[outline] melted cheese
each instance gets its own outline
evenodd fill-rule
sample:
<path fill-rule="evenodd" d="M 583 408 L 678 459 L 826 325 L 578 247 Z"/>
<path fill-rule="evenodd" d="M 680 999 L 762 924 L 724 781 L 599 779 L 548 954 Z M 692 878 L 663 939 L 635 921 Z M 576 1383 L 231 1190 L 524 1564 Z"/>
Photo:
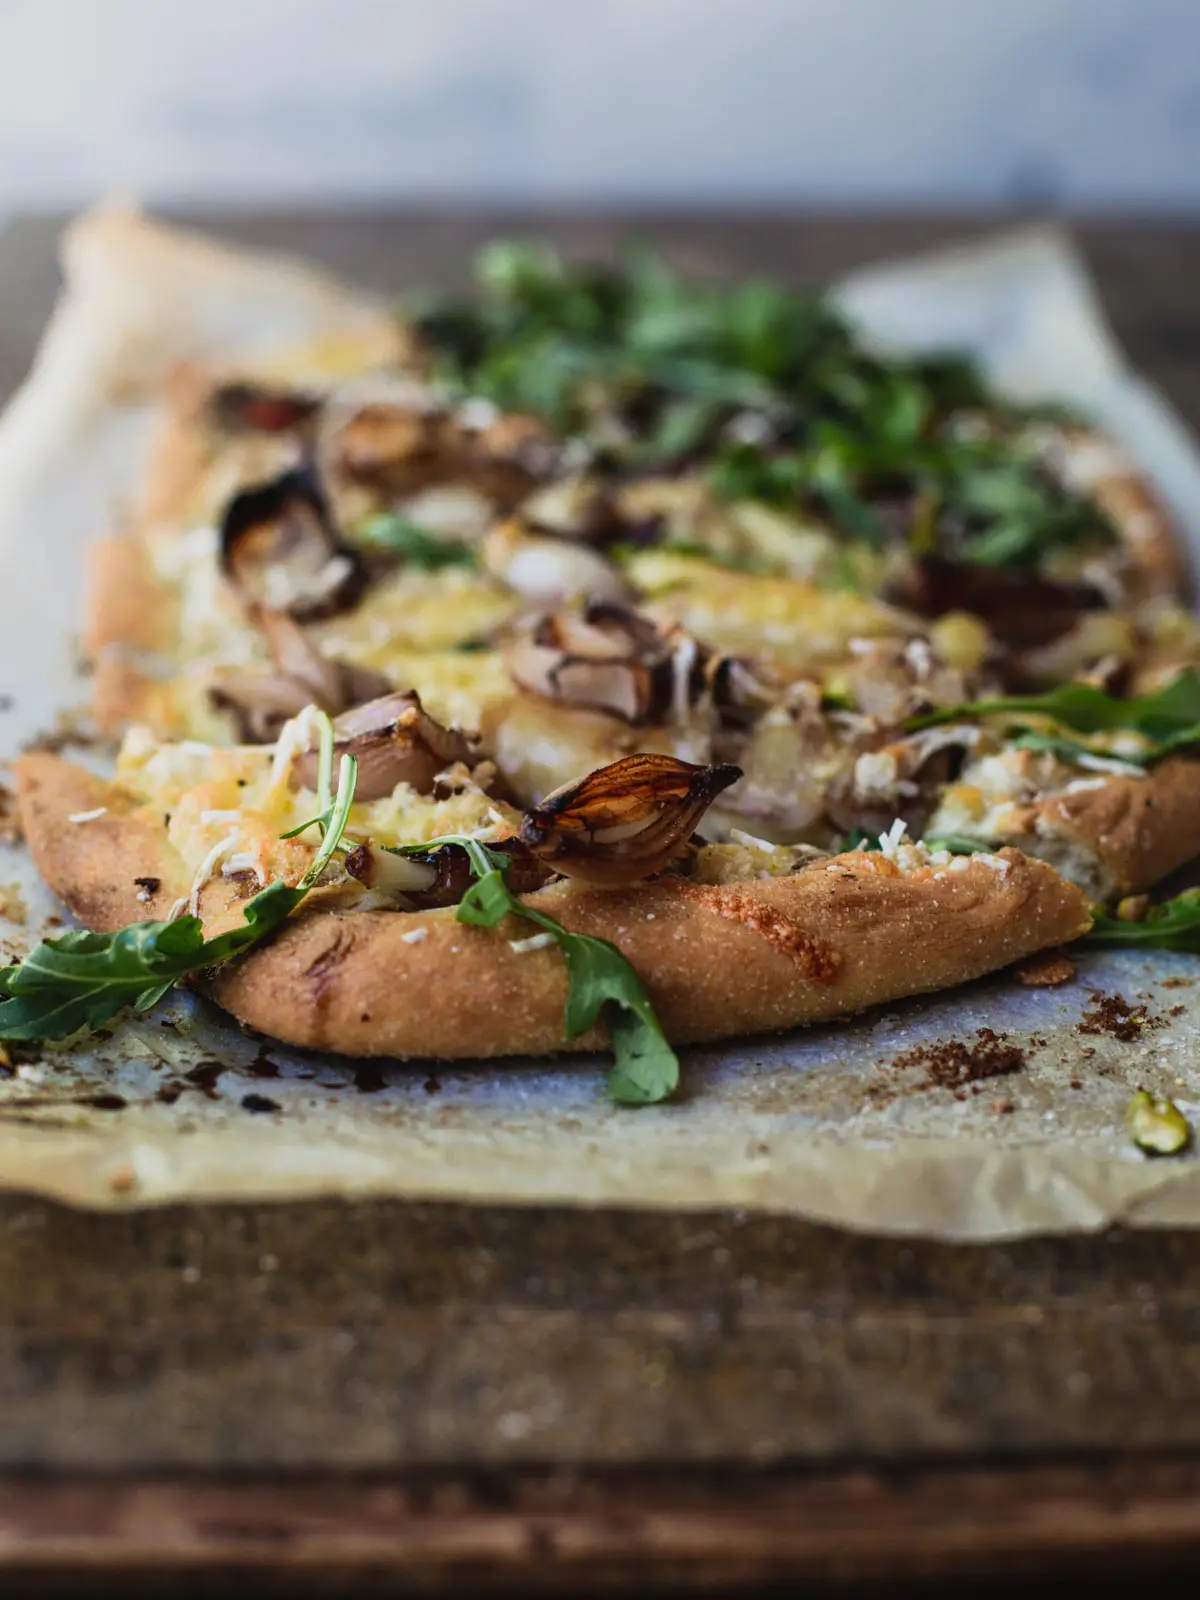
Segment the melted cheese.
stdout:
<path fill-rule="evenodd" d="M 646 610 L 656 618 L 680 622 L 707 643 L 723 652 L 765 656 L 792 667 L 812 667 L 844 657 L 854 638 L 907 636 L 918 631 L 914 620 L 879 601 L 850 591 L 823 590 L 795 579 L 756 575 L 716 568 L 701 559 L 660 550 L 646 552 L 630 559 L 627 569 L 633 582 L 647 593 Z"/>
<path fill-rule="evenodd" d="M 169 839 L 191 871 L 209 877 L 236 855 L 262 881 L 279 878 L 294 882 L 304 872 L 318 841 L 316 828 L 291 841 L 279 836 L 314 816 L 318 806 L 312 790 L 292 786 L 286 761 L 278 772 L 276 757 L 304 748 L 294 737 L 286 747 L 248 746 L 214 749 L 189 742 L 174 744 L 157 742 L 143 730 L 135 730 L 126 738 L 118 759 L 118 780 L 142 801 L 146 817 L 165 823 Z M 450 832 L 495 837 L 512 831 L 520 813 L 472 788 L 439 801 L 400 782 L 389 796 L 352 806 L 346 830 L 348 841 L 370 839 L 384 846 L 423 842 Z"/>

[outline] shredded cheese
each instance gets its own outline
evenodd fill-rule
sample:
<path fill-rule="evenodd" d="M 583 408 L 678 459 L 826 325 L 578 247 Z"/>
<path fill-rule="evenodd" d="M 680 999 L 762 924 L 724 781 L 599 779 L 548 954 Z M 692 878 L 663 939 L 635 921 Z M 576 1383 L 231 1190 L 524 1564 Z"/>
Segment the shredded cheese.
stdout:
<path fill-rule="evenodd" d="M 209 851 L 197 871 L 185 903 L 192 915 L 198 915 L 199 894 L 203 887 L 214 874 L 218 866 L 238 843 L 238 834 L 235 830 L 216 844 Z"/>
<path fill-rule="evenodd" d="M 80 824 L 95 820 L 107 813 L 107 807 L 102 806 L 91 810 L 69 814 L 68 821 L 73 824 Z"/>
<path fill-rule="evenodd" d="M 887 859 L 895 861 L 899 847 L 904 842 L 907 832 L 907 824 L 900 818 L 896 818 L 886 833 L 879 835 L 879 842 L 880 850 Z"/>

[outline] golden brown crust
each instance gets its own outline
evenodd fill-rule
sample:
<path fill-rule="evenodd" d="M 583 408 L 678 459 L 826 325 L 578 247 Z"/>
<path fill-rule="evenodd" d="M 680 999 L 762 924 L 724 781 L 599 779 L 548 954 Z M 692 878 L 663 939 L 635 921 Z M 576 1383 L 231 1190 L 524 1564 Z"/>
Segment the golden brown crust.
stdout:
<path fill-rule="evenodd" d="M 201 418 L 213 386 L 212 376 L 196 368 L 186 366 L 173 375 L 166 389 L 164 412 L 151 445 L 142 483 L 138 514 L 144 521 L 169 523 L 178 519 L 193 502 L 215 457 L 211 433 L 202 426 Z"/>
<path fill-rule="evenodd" d="M 1066 837 L 1077 841 L 1095 853 L 1112 879 L 1110 893 L 1150 887 L 1200 853 L 1200 759 L 1178 755 L 1162 761 L 1144 776 L 1112 776 L 1094 786 L 1044 800 L 1024 812 L 1024 831 L 1031 837 L 1036 834 Z"/>
<path fill-rule="evenodd" d="M 927 869 L 905 876 L 883 857 L 857 852 L 805 868 L 794 876 L 721 889 L 662 880 L 619 892 L 580 891 L 558 884 L 535 899 L 570 929 L 614 940 L 644 978 L 668 1036 L 680 1042 L 716 1039 L 820 1021 L 904 995 L 940 990 L 1081 934 L 1089 922 L 1084 896 L 1044 864 L 1005 850 L 1002 867 L 974 858 L 959 870 Z M 561 1034 L 566 972 L 557 949 L 514 949 L 532 930 L 521 922 L 486 931 L 457 923 L 452 909 L 417 913 L 335 911 L 326 892 L 301 912 L 272 941 L 216 975 L 209 992 L 241 1021 L 286 1042 L 345 1053 L 456 1058 L 530 1054 L 601 1047 L 594 1035 L 567 1045 Z M 161 916 L 186 888 L 186 871 L 160 830 L 131 814 L 132 804 L 118 789 L 56 757 L 38 752 L 21 758 L 16 771 L 24 825 L 41 874 L 88 926 L 108 930 L 140 917 Z M 241 916 L 234 886 L 218 879 L 201 896 L 201 912 L 211 932 Z M 148 900 L 139 902 L 136 878 L 161 880 Z M 103 806 L 106 813 L 74 825 L 67 817 Z"/>

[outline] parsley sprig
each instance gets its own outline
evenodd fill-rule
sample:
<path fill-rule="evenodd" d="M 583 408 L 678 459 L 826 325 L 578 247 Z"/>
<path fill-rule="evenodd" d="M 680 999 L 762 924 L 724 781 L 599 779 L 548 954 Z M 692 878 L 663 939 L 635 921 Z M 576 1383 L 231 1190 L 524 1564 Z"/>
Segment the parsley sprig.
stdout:
<path fill-rule="evenodd" d="M 322 819 L 323 843 L 297 885 L 273 882 L 245 903 L 242 924 L 206 940 L 200 918 L 189 914 L 173 920 L 135 922 L 106 935 L 78 929 L 39 943 L 21 963 L 0 970 L 0 1038 L 13 1043 L 62 1040 L 82 1030 L 103 1027 L 127 1007 L 142 1013 L 157 1003 L 183 978 L 225 962 L 266 938 L 299 906 L 324 872 L 340 843 L 353 801 L 358 768 L 354 756 L 342 757 L 337 796 Z M 324 778 L 327 791 L 332 777 L 327 767 Z"/>
<path fill-rule="evenodd" d="M 608 1094 L 617 1103 L 637 1105 L 655 1104 L 671 1095 L 679 1083 L 679 1061 L 662 1030 L 643 982 L 619 949 L 607 940 L 570 931 L 552 917 L 520 900 L 508 886 L 505 875 L 511 858 L 468 836 L 448 835 L 426 843 L 401 847 L 394 854 L 424 855 L 443 847 L 458 846 L 466 853 L 475 880 L 459 902 L 456 919 L 466 924 L 492 929 L 509 914 L 526 919 L 551 936 L 563 953 L 569 977 L 564 1029 L 567 1039 L 576 1038 L 604 1018 L 615 1060 L 607 1079 Z"/>

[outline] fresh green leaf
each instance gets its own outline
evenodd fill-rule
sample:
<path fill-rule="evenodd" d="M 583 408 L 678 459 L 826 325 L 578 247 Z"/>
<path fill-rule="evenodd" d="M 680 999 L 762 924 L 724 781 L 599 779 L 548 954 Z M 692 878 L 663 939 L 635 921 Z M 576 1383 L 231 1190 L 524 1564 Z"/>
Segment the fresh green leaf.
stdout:
<path fill-rule="evenodd" d="M 1090 685 L 1073 683 L 1035 695 L 999 697 L 945 707 L 909 720 L 905 725 L 909 732 L 952 721 L 973 721 L 986 716 L 1003 715 L 1017 720 L 1028 715 L 1048 718 L 1080 733 L 1093 733 L 1127 730 L 1142 733 L 1152 744 L 1133 759 L 1137 765 L 1151 764 L 1166 755 L 1200 742 L 1200 671 L 1188 667 L 1160 690 L 1138 697 L 1118 698 Z M 1088 753 L 1109 758 L 1110 751 L 1090 748 Z"/>
<path fill-rule="evenodd" d="M 993 847 L 989 842 L 968 836 L 956 834 L 936 834 L 922 837 L 921 843 L 932 851 L 946 851 L 954 855 L 969 855 L 989 852 Z"/>
<path fill-rule="evenodd" d="M 172 921 L 147 921 L 130 924 L 107 935 L 77 930 L 40 942 L 20 964 L 0 970 L 0 1038 L 14 1043 L 64 1039 L 81 1030 L 101 1028 L 127 1006 L 142 1012 L 157 1003 L 180 979 L 224 962 L 267 937 L 293 912 L 320 877 L 339 844 L 353 800 L 357 768 L 354 757 L 342 758 L 338 796 L 332 805 L 323 843 L 297 887 L 273 882 L 245 903 L 242 923 L 207 940 L 200 919 L 187 914 Z"/>
<path fill-rule="evenodd" d="M 460 902 L 456 918 L 470 925 L 493 928 L 508 914 L 524 918 L 551 935 L 563 953 L 569 978 L 564 1025 L 566 1038 L 575 1038 L 603 1020 L 613 1047 L 614 1063 L 608 1077 L 609 1095 L 617 1103 L 645 1105 L 659 1102 L 675 1091 L 679 1078 L 679 1061 L 662 1030 L 643 982 L 618 948 L 612 942 L 565 929 L 556 919 L 519 899 L 509 888 L 504 876 L 511 858 L 465 835 L 448 835 L 423 844 L 399 847 L 394 854 L 424 855 L 448 845 L 465 850 L 476 880 Z"/>
<path fill-rule="evenodd" d="M 418 570 L 433 571 L 456 566 L 472 567 L 476 565 L 476 554 L 470 546 L 442 538 L 427 531 L 411 520 L 397 513 L 382 513 L 369 518 L 359 526 L 356 537 L 359 543 L 400 557 L 410 566 Z"/>
<path fill-rule="evenodd" d="M 1131 920 L 1110 916 L 1100 911 L 1094 912 L 1092 928 L 1081 942 L 1097 946 L 1146 947 L 1188 951 L 1200 954 L 1200 890 L 1191 889 L 1150 908 L 1141 920 Z"/>

